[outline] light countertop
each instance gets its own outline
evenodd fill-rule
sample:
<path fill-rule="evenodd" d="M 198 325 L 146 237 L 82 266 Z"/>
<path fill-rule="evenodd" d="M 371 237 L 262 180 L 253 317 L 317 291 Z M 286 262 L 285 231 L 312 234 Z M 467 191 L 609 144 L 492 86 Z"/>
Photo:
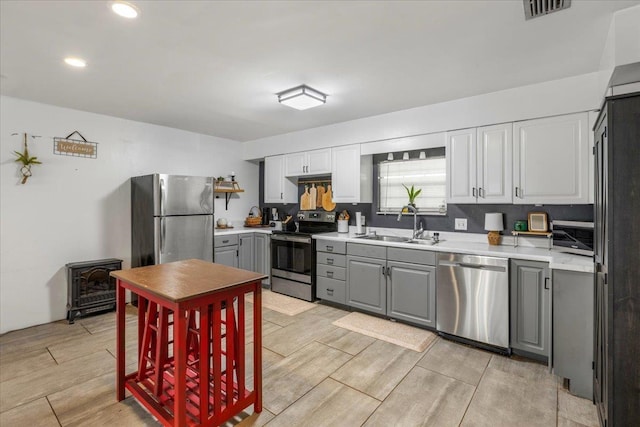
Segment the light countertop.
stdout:
<path fill-rule="evenodd" d="M 227 228 L 222 229 L 216 228 L 214 233 L 214 235 L 218 236 L 223 235 L 228 235 L 248 233 L 253 233 L 272 234 L 272 229 L 269 227 L 247 227 L 239 226 L 241 227 Z"/>
<path fill-rule="evenodd" d="M 397 247 L 438 252 L 447 252 L 529 260 L 535 261 L 548 262 L 551 269 L 590 273 L 594 273 L 594 263 L 591 257 L 576 255 L 560 252 L 556 250 L 538 247 L 522 246 L 515 247 L 507 242 L 512 242 L 510 238 L 505 238 L 505 244 L 495 246 L 487 244 L 486 235 L 475 235 L 468 233 L 440 233 L 440 243 L 433 245 L 428 245 L 370 240 L 359 238 L 352 231 L 348 233 L 325 233 L 314 235 L 313 238 L 337 241 L 341 241 L 391 247 Z M 396 235 L 406 237 L 406 230 L 387 229 L 383 231 L 377 230 L 377 234 L 390 235 Z"/>
<path fill-rule="evenodd" d="M 428 245 L 370 240 L 357 237 L 354 232 L 354 227 L 350 227 L 350 233 L 322 233 L 313 235 L 313 238 L 391 247 L 397 247 L 438 252 L 447 252 L 528 260 L 535 261 L 548 262 L 551 269 L 590 273 L 594 273 L 594 263 L 591 257 L 569 254 L 546 248 L 523 245 L 515 247 L 513 243 L 513 239 L 508 236 L 503 236 L 503 244 L 497 246 L 489 245 L 484 234 L 440 232 L 440 243 L 433 245 Z M 248 233 L 272 234 L 272 229 L 268 227 L 236 227 L 228 229 L 215 229 L 215 236 Z M 411 230 L 401 229 L 376 229 L 377 234 L 407 237 L 411 236 Z M 545 242 L 539 238 L 538 242 Z M 526 243 L 526 239 L 520 239 Z"/>

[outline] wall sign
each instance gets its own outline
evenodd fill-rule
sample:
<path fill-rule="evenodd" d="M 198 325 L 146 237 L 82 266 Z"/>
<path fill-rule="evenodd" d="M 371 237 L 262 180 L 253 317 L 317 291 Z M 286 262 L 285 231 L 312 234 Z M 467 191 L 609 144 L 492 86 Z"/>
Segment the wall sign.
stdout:
<path fill-rule="evenodd" d="M 98 143 L 87 141 L 77 130 L 64 138 L 54 137 L 54 154 L 96 159 L 97 157 L 97 148 Z M 75 133 L 82 139 L 70 139 Z"/>

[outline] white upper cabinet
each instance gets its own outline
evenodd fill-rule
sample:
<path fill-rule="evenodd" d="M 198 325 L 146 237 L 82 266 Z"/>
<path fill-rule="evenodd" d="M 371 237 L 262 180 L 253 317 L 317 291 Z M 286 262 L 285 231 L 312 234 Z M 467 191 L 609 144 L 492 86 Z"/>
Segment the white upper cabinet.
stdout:
<path fill-rule="evenodd" d="M 264 177 L 264 203 L 297 203 L 297 184 L 284 176 L 285 162 L 285 155 L 271 156 L 265 158 Z"/>
<path fill-rule="evenodd" d="M 518 122 L 514 123 L 514 133 L 513 170 L 514 182 L 513 199 L 515 204 L 589 204 L 589 158 L 588 113 L 582 113 Z"/>
<path fill-rule="evenodd" d="M 331 171 L 332 179 L 333 201 L 337 203 L 371 203 L 372 199 L 372 189 L 373 185 L 372 180 L 372 155 L 361 156 L 360 144 L 353 145 L 334 147 L 332 151 Z"/>
<path fill-rule="evenodd" d="M 511 203 L 512 171 L 512 123 L 460 130 L 447 133 L 447 203 Z"/>
<path fill-rule="evenodd" d="M 513 128 L 512 123 L 482 127 L 477 129 L 477 189 L 476 193 L 478 203 L 512 203 L 512 172 Z"/>
<path fill-rule="evenodd" d="M 299 152 L 285 155 L 285 176 L 292 177 L 310 175 L 314 175 L 331 174 L 331 148 L 327 148 L 305 152 Z"/>
<path fill-rule="evenodd" d="M 447 132 L 446 160 L 447 158 L 447 203 L 476 203 L 477 196 L 476 183 L 476 153 L 477 149 L 476 144 L 476 128 Z"/>

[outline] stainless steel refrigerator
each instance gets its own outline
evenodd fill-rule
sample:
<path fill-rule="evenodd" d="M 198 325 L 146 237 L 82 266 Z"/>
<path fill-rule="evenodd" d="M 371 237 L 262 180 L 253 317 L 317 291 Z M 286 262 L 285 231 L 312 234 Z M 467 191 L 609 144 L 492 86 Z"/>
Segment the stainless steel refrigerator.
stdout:
<path fill-rule="evenodd" d="M 131 207 L 132 267 L 152 265 L 194 258 L 213 262 L 214 235 L 214 206 L 213 201 L 214 177 L 183 176 L 160 174 L 154 174 L 131 178 Z"/>

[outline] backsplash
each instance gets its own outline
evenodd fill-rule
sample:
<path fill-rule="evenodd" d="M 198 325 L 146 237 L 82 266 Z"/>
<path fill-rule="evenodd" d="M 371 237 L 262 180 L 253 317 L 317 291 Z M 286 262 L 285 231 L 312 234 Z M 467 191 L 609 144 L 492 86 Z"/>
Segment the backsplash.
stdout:
<path fill-rule="evenodd" d="M 484 233 L 484 218 L 486 212 L 498 212 L 503 213 L 505 230 L 513 230 L 515 220 L 527 220 L 528 212 L 547 212 L 549 221 L 557 219 L 587 221 L 593 221 L 593 205 L 541 205 L 485 204 L 447 204 L 447 214 L 442 216 L 434 215 L 418 215 L 418 219 L 423 219 L 425 230 L 450 231 L 455 231 L 455 218 L 467 218 L 467 230 L 457 232 Z M 361 212 L 366 218 L 366 225 L 374 227 L 412 229 L 413 225 L 413 220 L 411 216 L 405 215 L 397 222 L 397 215 L 380 215 L 375 213 L 374 206 L 376 206 L 376 192 L 374 192 L 374 203 L 356 204 L 345 203 L 336 205 L 336 213 L 346 209 L 351 216 L 350 225 L 355 225 L 355 212 Z M 282 214 L 295 215 L 299 209 L 299 204 L 269 204 L 268 207 L 277 207 Z M 264 162 L 261 162 L 259 175 L 260 179 L 259 196 L 260 206 L 264 206 Z M 304 185 L 298 185 L 298 200 L 304 191 Z"/>

